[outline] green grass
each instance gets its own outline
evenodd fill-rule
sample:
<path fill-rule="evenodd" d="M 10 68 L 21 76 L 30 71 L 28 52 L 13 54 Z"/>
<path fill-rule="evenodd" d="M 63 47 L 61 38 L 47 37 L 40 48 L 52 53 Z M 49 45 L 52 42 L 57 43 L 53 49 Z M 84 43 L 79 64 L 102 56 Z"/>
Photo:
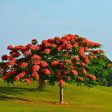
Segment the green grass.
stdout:
<path fill-rule="evenodd" d="M 0 81 L 0 112 L 112 112 L 112 88 L 106 87 L 97 86 L 90 89 L 89 89 L 86 87 L 78 87 L 74 85 L 66 85 L 64 88 L 64 98 L 65 104 L 61 105 L 58 104 L 59 96 L 59 89 L 57 85 L 55 86 L 49 86 L 43 91 L 41 91 L 37 90 L 36 83 L 37 82 L 32 83 L 31 85 L 27 85 L 19 82 L 14 85 L 9 86 L 2 81 Z"/>

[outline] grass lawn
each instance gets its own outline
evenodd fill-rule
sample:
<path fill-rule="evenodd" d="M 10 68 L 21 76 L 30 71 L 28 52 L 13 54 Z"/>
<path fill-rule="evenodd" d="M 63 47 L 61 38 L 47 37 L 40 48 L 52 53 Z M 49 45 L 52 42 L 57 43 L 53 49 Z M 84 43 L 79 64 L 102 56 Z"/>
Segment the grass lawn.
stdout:
<path fill-rule="evenodd" d="M 49 86 L 43 91 L 41 91 L 37 90 L 36 83 L 37 82 L 35 82 L 30 85 L 28 85 L 21 83 L 20 82 L 15 84 L 14 86 L 12 85 L 8 87 L 7 83 L 6 85 L 1 79 L 0 84 L 0 112 L 112 112 L 112 88 L 110 87 L 105 87 L 97 86 L 90 89 L 89 89 L 86 87 L 78 87 L 74 85 L 66 85 L 66 87 L 64 89 L 64 98 L 65 104 L 61 105 L 60 105 L 57 103 L 59 99 L 59 90 L 58 86 Z"/>

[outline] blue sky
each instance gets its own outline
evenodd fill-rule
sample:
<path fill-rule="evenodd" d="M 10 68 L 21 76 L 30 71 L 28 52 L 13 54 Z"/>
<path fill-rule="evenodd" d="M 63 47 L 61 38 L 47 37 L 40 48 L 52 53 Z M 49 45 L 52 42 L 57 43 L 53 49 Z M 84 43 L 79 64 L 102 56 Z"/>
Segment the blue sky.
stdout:
<path fill-rule="evenodd" d="M 95 41 L 102 43 L 103 47 L 107 56 L 112 60 L 112 0 L 0 0 L 0 56 L 3 54 L 7 53 L 7 45 L 12 44 L 14 45 L 23 44 L 29 43 L 32 38 L 37 38 L 39 42 L 40 41 L 47 38 L 57 36 L 57 35 L 62 36 L 68 33 L 77 34 L 86 37 L 90 40 Z"/>

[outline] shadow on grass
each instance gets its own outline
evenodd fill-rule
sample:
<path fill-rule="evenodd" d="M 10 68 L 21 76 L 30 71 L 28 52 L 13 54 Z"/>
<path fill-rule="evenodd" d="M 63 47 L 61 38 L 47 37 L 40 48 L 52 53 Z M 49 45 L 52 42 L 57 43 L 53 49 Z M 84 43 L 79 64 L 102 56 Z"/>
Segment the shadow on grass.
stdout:
<path fill-rule="evenodd" d="M 12 96 L 2 95 L 0 95 L 0 100 L 4 101 L 11 100 L 17 100 L 26 101 L 30 101 L 24 98 L 21 98 Z"/>
<path fill-rule="evenodd" d="M 5 101 L 9 100 L 13 100 L 13 99 L 17 100 L 30 101 L 28 100 L 23 98 L 19 98 L 15 95 L 23 94 L 23 96 L 25 92 L 42 92 L 40 91 L 47 92 L 49 91 L 47 90 L 42 90 L 35 88 L 30 88 L 16 87 L 0 87 L 0 100 Z M 30 94 L 31 93 L 29 93 L 29 94 Z"/>

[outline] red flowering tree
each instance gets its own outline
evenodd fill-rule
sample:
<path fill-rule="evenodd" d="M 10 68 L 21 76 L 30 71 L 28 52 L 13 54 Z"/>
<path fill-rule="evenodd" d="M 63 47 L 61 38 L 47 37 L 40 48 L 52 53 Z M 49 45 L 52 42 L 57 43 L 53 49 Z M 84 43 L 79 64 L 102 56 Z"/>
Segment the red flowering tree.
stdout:
<path fill-rule="evenodd" d="M 60 92 L 60 102 L 62 105 L 63 101 L 63 87 L 65 83 L 69 83 L 70 82 L 78 84 L 86 85 L 90 87 L 94 85 L 97 80 L 96 76 L 95 75 L 88 72 L 88 66 L 89 62 L 98 56 L 103 54 L 103 50 L 99 49 L 101 46 L 101 44 L 94 42 L 90 41 L 87 39 L 83 37 L 79 37 L 78 35 L 73 35 L 69 34 L 62 37 L 63 38 L 57 37 L 51 38 L 47 40 L 43 40 L 41 44 L 38 44 L 36 39 L 33 39 L 31 44 L 14 46 L 10 45 L 9 45 L 7 49 L 11 51 L 10 52 L 9 55 L 3 55 L 2 58 L 3 62 L 2 67 L 2 74 L 3 74 L 2 78 L 9 83 L 13 83 L 15 81 L 19 81 L 19 80 L 23 81 L 27 83 L 31 83 L 33 80 L 37 80 L 39 83 L 39 87 L 43 87 L 45 86 L 45 82 L 47 81 L 52 85 L 56 83 L 54 82 L 59 82 Z"/>

